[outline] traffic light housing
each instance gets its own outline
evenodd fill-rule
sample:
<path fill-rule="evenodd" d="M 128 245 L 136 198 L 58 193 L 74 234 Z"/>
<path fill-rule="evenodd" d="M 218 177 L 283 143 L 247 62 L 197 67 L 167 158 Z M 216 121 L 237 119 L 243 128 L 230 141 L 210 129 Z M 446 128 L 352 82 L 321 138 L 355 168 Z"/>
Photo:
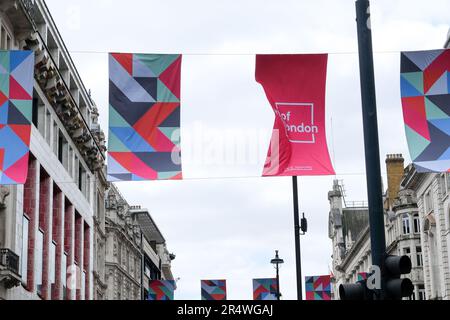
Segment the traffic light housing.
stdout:
<path fill-rule="evenodd" d="M 354 284 L 341 284 L 339 287 L 339 296 L 340 300 L 373 300 L 373 291 L 367 288 L 367 279 L 365 280 L 361 280 Z"/>
<path fill-rule="evenodd" d="M 402 298 L 411 296 L 414 290 L 414 287 L 410 279 L 406 278 L 401 278 L 401 275 L 408 274 L 411 272 L 412 266 L 411 259 L 407 256 L 387 256 L 384 261 L 383 277 L 385 281 L 385 299 L 392 300 L 401 300 Z"/>

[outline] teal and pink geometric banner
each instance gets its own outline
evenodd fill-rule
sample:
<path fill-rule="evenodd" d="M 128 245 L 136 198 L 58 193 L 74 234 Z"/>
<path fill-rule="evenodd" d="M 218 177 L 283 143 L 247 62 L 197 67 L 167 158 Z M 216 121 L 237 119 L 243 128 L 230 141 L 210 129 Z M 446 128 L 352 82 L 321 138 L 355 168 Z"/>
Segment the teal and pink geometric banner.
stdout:
<path fill-rule="evenodd" d="M 173 180 L 182 179 L 180 140 L 180 84 L 182 55 L 137 54 L 111 53 L 109 57 L 109 131 L 108 164 L 108 181 Z"/>
<path fill-rule="evenodd" d="M 150 280 L 149 289 L 148 300 L 155 300 L 159 301 L 166 300 L 174 300 L 175 281 L 173 280 Z"/>
<path fill-rule="evenodd" d="M 411 157 L 417 172 L 448 172 L 450 168 L 450 68 L 450 49 L 441 50 L 401 52 L 401 92 L 405 129 Z"/>
<path fill-rule="evenodd" d="M 331 286 L 331 275 L 325 275 L 323 276 L 313 276 L 305 277 L 306 296 L 306 300 L 331 300 L 332 289 Z"/>
<path fill-rule="evenodd" d="M 11 185 L 24 184 L 27 178 L 32 116 L 32 103 L 34 75 L 34 53 L 31 51 L 0 51 L 0 184 L 5 185 Z"/>
<path fill-rule="evenodd" d="M 277 300 L 277 291 L 278 293 L 277 279 L 275 278 L 270 278 L 266 279 L 253 279 L 253 300 Z"/>
<path fill-rule="evenodd" d="M 370 275 L 370 273 L 365 272 L 361 272 L 357 274 L 357 280 L 358 282 L 361 281 L 367 280 Z"/>
<path fill-rule="evenodd" d="M 202 280 L 201 283 L 201 299 L 203 300 L 220 301 L 226 300 L 226 280 Z"/>

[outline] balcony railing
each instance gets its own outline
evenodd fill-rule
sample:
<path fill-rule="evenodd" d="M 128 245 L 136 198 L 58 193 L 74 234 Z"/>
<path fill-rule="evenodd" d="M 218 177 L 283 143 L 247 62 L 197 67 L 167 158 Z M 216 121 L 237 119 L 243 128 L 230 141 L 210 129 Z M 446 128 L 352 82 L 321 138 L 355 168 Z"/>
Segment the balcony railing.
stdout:
<path fill-rule="evenodd" d="M 15 254 L 15 253 L 8 249 L 0 249 L 0 266 L 4 267 L 5 269 L 10 271 L 14 273 L 18 276 L 20 276 L 19 273 L 19 256 Z"/>

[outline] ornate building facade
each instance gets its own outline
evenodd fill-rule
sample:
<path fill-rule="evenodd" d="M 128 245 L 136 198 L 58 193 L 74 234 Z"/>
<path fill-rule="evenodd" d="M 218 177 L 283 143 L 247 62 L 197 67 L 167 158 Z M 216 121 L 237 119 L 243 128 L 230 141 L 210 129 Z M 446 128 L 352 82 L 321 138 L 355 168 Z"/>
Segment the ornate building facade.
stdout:
<path fill-rule="evenodd" d="M 98 111 L 82 82 L 44 1 L 24 1 L 3 0 L 0 5 L 0 40 L 1 49 L 31 50 L 35 52 L 35 66 L 31 140 L 28 178 L 24 186 L 1 186 L 0 233 L 1 266 L 0 273 L 0 299 L 93 299 L 94 249 L 93 245 L 94 223 L 93 217 L 97 214 L 96 200 L 99 193 L 103 194 L 106 187 L 104 176 L 105 143 L 104 136 L 97 123 Z"/>
<path fill-rule="evenodd" d="M 153 271 L 161 278 L 173 278 L 170 268 L 171 257 L 166 248 L 162 236 L 146 209 L 145 215 L 135 214 L 135 207 L 130 207 L 117 188 L 106 181 L 105 160 L 105 136 L 98 123 L 99 111 L 85 88 L 47 7 L 43 0 L 2 0 L 0 4 L 0 50 L 32 50 L 35 54 L 35 64 L 30 159 L 28 165 L 28 178 L 25 185 L 11 186 L 0 186 L 0 299 L 88 300 L 95 299 L 142 299 L 150 278 L 145 278 L 146 266 L 150 252 L 154 252 L 157 263 Z M 148 247 L 156 249 L 149 252 Z"/>
<path fill-rule="evenodd" d="M 141 300 L 141 264 L 142 259 L 141 248 L 141 230 L 138 223 L 134 221 L 130 212 L 131 207 L 117 189 L 114 185 L 108 191 L 106 202 L 106 218 L 105 222 L 106 232 L 106 246 L 105 269 L 107 288 L 106 298 L 109 300 Z"/>
<path fill-rule="evenodd" d="M 408 173 L 409 167 L 404 170 L 404 161 L 401 155 L 388 155 L 386 160 L 388 187 L 384 197 L 385 210 L 384 214 L 386 241 L 386 250 L 388 254 L 397 255 L 406 255 L 410 257 L 412 262 L 412 271 L 408 276 L 414 284 L 414 293 L 411 299 L 424 300 L 430 296 L 425 293 L 424 272 L 424 262 L 421 238 L 422 226 L 420 222 L 418 202 L 414 191 L 402 183 L 404 172 Z M 333 273 L 333 289 L 336 294 L 340 284 L 357 282 L 359 274 L 368 272 L 372 264 L 371 257 L 368 210 L 367 206 L 345 206 L 342 188 L 338 181 L 334 181 L 333 190 L 329 192 L 328 196 L 330 203 L 329 234 L 333 247 L 332 263 Z M 335 299 L 340 298 L 335 295 Z"/>

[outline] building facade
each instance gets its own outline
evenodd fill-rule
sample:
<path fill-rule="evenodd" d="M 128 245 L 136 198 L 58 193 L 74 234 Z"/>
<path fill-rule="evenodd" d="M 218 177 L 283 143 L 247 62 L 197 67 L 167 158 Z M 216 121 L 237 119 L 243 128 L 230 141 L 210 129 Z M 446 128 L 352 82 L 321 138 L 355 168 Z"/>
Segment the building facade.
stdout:
<path fill-rule="evenodd" d="M 424 276 L 426 295 L 429 299 L 438 300 L 442 299 L 445 300 L 450 300 L 450 265 L 449 261 L 450 235 L 450 175 L 447 173 L 442 174 L 426 173 L 418 173 L 413 166 L 409 166 L 402 183 L 402 187 L 414 190 L 414 194 L 417 199 L 420 228 L 421 245 L 423 249 Z"/>
<path fill-rule="evenodd" d="M 64 300 L 118 299 L 125 300 L 142 299 L 150 279 L 173 279 L 170 267 L 174 256 L 168 253 L 165 241 L 147 210 L 137 209 L 130 206 L 114 185 L 107 182 L 105 166 L 105 136 L 98 123 L 99 111 L 85 88 L 46 5 L 43 0 L 3 0 L 0 4 L 0 50 L 32 50 L 35 54 L 35 64 L 30 159 L 28 165 L 28 177 L 25 185 L 11 186 L 0 186 L 0 299 L 20 300 L 25 299 Z M 146 279 L 148 265 L 152 271 Z"/>
<path fill-rule="evenodd" d="M 98 111 L 83 84 L 46 6 L 43 1 L 22 1 L 4 0 L 0 6 L 0 39 L 1 49 L 34 50 L 36 58 L 34 83 L 32 128 L 28 169 L 29 173 L 25 186 L 1 186 L 0 245 L 3 263 L 0 279 L 0 299 L 93 299 L 93 234 L 97 192 L 104 193 L 106 184 L 100 179 L 103 175 L 105 145 L 104 136 L 97 123 Z"/>
<path fill-rule="evenodd" d="M 409 299 L 424 300 L 428 297 L 425 292 L 424 273 L 424 262 L 421 238 L 422 227 L 420 222 L 418 202 L 414 191 L 402 185 L 404 172 L 408 172 L 408 168 L 404 170 L 404 161 L 401 155 L 388 155 L 386 160 L 388 187 L 384 197 L 384 215 L 387 253 L 393 255 L 406 255 L 410 257 L 412 262 L 412 271 L 408 276 L 414 284 L 414 295 Z M 329 236 L 332 241 L 333 248 L 332 263 L 334 292 L 338 292 L 339 284 L 358 282 L 358 275 L 368 273 L 372 264 L 371 255 L 368 210 L 367 206 L 346 206 L 341 185 L 335 180 L 333 190 L 328 193 L 330 204 Z"/>
<path fill-rule="evenodd" d="M 141 266 L 142 262 L 141 247 L 141 227 L 134 221 L 130 212 L 131 208 L 127 202 L 114 185 L 112 185 L 107 194 L 106 209 L 106 245 L 105 266 L 106 282 L 107 286 L 106 295 L 106 299 L 111 300 L 141 300 Z"/>
<path fill-rule="evenodd" d="M 174 280 L 174 279 L 171 269 L 171 262 L 175 259 L 175 255 L 168 252 L 166 241 L 147 209 L 136 206 L 131 208 L 131 212 L 132 220 L 137 222 L 142 232 L 141 235 L 142 272 L 141 293 L 142 299 L 147 300 L 149 291 L 150 280 Z"/>

